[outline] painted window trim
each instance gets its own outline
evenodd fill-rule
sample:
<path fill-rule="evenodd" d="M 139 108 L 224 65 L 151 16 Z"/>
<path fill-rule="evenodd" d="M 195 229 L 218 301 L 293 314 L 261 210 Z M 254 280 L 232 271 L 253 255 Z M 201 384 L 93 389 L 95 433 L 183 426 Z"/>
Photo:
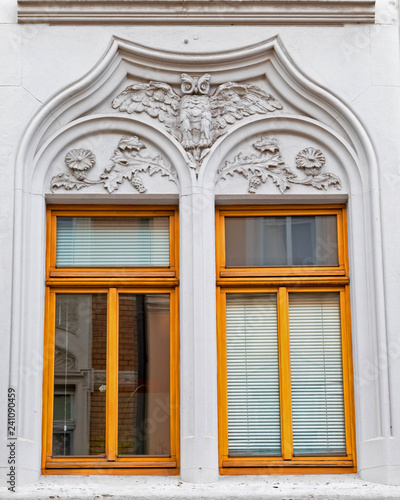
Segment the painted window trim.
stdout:
<path fill-rule="evenodd" d="M 42 461 L 42 474 L 51 475 L 71 474 L 178 475 L 180 466 L 179 431 L 179 285 L 177 266 L 179 245 L 178 236 L 178 211 L 176 207 L 143 207 L 55 206 L 49 205 L 47 211 L 47 237 L 45 313 L 43 390 Z M 106 428 L 106 457 L 51 457 L 52 441 L 53 407 L 55 298 L 57 293 L 107 293 L 107 386 L 114 389 L 107 391 L 106 410 L 107 419 Z M 127 293 L 160 294 L 170 294 L 170 371 L 171 383 L 170 388 L 171 457 L 117 457 L 118 394 L 118 295 Z M 174 266 L 159 269 L 143 268 L 143 274 L 132 274 L 131 270 L 107 269 L 94 270 L 90 268 L 76 272 L 76 268 L 67 269 L 60 275 L 52 276 L 52 265 L 55 261 L 56 216 L 80 216 L 120 216 L 170 216 L 170 261 Z"/>
<path fill-rule="evenodd" d="M 356 473 L 355 418 L 353 380 L 349 282 L 348 273 L 346 212 L 345 205 L 322 206 L 294 206 L 248 207 L 240 206 L 230 207 L 222 206 L 216 208 L 217 321 L 218 389 L 219 439 L 219 469 L 221 475 L 252 474 L 308 474 L 345 473 Z M 339 292 L 342 340 L 342 360 L 344 395 L 346 445 L 347 451 L 346 456 L 318 457 L 314 456 L 294 457 L 292 438 L 290 368 L 289 323 L 288 294 L 299 292 Z M 277 293 L 277 298 L 281 423 L 282 457 L 229 457 L 228 452 L 227 356 L 226 351 L 226 293 Z M 312 268 L 296 268 L 296 272 L 287 272 L 282 268 L 268 268 L 272 273 L 265 272 L 265 268 L 229 269 L 233 271 L 227 276 L 225 272 L 225 263 L 224 218 L 230 216 L 263 215 L 306 215 L 337 214 L 339 265 L 344 270 L 344 274 L 339 276 L 329 274 L 329 269 L 317 268 L 319 275 L 312 272 Z"/>

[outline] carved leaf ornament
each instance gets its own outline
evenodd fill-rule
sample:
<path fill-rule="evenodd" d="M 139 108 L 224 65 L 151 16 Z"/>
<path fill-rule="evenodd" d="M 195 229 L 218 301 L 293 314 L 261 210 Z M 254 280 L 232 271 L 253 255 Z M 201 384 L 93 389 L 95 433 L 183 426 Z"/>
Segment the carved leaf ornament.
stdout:
<path fill-rule="evenodd" d="M 129 181 L 134 188 L 141 193 L 146 192 L 146 188 L 139 174 L 144 173 L 151 176 L 157 173 L 171 181 L 177 183 L 177 174 L 164 160 L 161 156 L 153 156 L 141 154 L 141 150 L 147 148 L 142 141 L 136 136 L 123 136 L 120 141 L 117 148 L 111 158 L 112 165 L 107 167 L 98 179 L 88 179 L 86 176 L 95 163 L 95 156 L 89 149 L 74 149 L 69 151 L 65 158 L 65 162 L 72 172 L 71 174 L 61 173 L 52 178 L 50 185 L 52 192 L 61 187 L 68 190 L 81 189 L 93 185 L 103 184 L 109 193 L 115 192 L 125 179 Z"/>
<path fill-rule="evenodd" d="M 337 189 L 341 189 L 341 181 L 334 173 L 320 173 L 326 162 L 324 154 L 318 149 L 310 147 L 305 149 L 298 153 L 295 160 L 297 168 L 304 171 L 306 178 L 298 179 L 296 174 L 287 166 L 282 157 L 279 144 L 276 138 L 268 137 L 263 137 L 258 141 L 252 145 L 260 153 L 247 156 L 241 152 L 231 161 L 227 161 L 224 166 L 218 170 L 218 180 L 226 180 L 228 176 L 232 177 L 236 174 L 242 175 L 249 181 L 248 188 L 248 193 L 255 193 L 258 188 L 269 180 L 270 178 L 282 194 L 291 187 L 290 184 L 298 184 L 311 186 L 319 190 L 327 190 L 331 185 Z"/>

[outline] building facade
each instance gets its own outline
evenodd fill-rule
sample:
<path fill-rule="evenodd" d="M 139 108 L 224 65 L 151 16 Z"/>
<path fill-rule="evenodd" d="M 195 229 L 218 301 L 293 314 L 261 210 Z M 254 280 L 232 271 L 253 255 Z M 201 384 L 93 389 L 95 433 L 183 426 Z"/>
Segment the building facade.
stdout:
<path fill-rule="evenodd" d="M 170 474 L 187 483 L 212 483 L 238 476 L 348 475 L 349 481 L 361 479 L 387 485 L 400 485 L 400 398 L 396 385 L 400 370 L 399 285 L 400 212 L 398 208 L 400 105 L 398 6 L 388 1 L 297 2 L 160 2 L 7 0 L 0 8 L 2 66 L 0 87 L 2 112 L 0 225 L 2 338 L 0 467 L 7 489 L 14 471 L 17 487 L 38 484 L 46 476 L 77 487 L 83 475 L 148 475 L 151 482 Z M 16 457 L 9 455 L 15 441 Z"/>

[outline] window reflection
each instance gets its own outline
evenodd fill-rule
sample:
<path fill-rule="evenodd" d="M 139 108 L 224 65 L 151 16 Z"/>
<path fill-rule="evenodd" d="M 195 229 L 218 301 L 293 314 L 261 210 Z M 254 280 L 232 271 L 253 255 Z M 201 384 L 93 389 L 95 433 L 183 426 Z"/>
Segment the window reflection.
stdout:
<path fill-rule="evenodd" d="M 338 249 L 336 215 L 318 215 L 312 216 L 225 217 L 225 233 L 226 267 L 261 267 L 284 266 L 338 266 Z"/>
<path fill-rule="evenodd" d="M 118 404 L 118 455 L 147 455 L 170 456 L 170 448 L 170 316 L 169 295 L 144 295 L 120 294 L 119 303 L 119 381 Z"/>
<path fill-rule="evenodd" d="M 53 419 L 53 456 L 66 456 L 105 455 L 105 393 L 103 389 L 106 383 L 107 300 L 106 294 L 58 294 L 56 298 L 54 390 Z"/>

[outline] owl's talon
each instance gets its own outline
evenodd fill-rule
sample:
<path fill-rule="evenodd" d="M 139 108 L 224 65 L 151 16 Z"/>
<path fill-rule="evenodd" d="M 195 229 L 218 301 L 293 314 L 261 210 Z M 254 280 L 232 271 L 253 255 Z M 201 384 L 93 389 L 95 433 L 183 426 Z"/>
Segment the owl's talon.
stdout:
<path fill-rule="evenodd" d="M 183 148 L 186 150 L 191 150 L 195 148 L 193 141 L 189 140 L 186 140 L 182 141 Z"/>
<path fill-rule="evenodd" d="M 212 144 L 209 140 L 205 139 L 201 139 L 199 143 L 200 148 L 204 149 L 206 148 L 210 148 Z"/>

